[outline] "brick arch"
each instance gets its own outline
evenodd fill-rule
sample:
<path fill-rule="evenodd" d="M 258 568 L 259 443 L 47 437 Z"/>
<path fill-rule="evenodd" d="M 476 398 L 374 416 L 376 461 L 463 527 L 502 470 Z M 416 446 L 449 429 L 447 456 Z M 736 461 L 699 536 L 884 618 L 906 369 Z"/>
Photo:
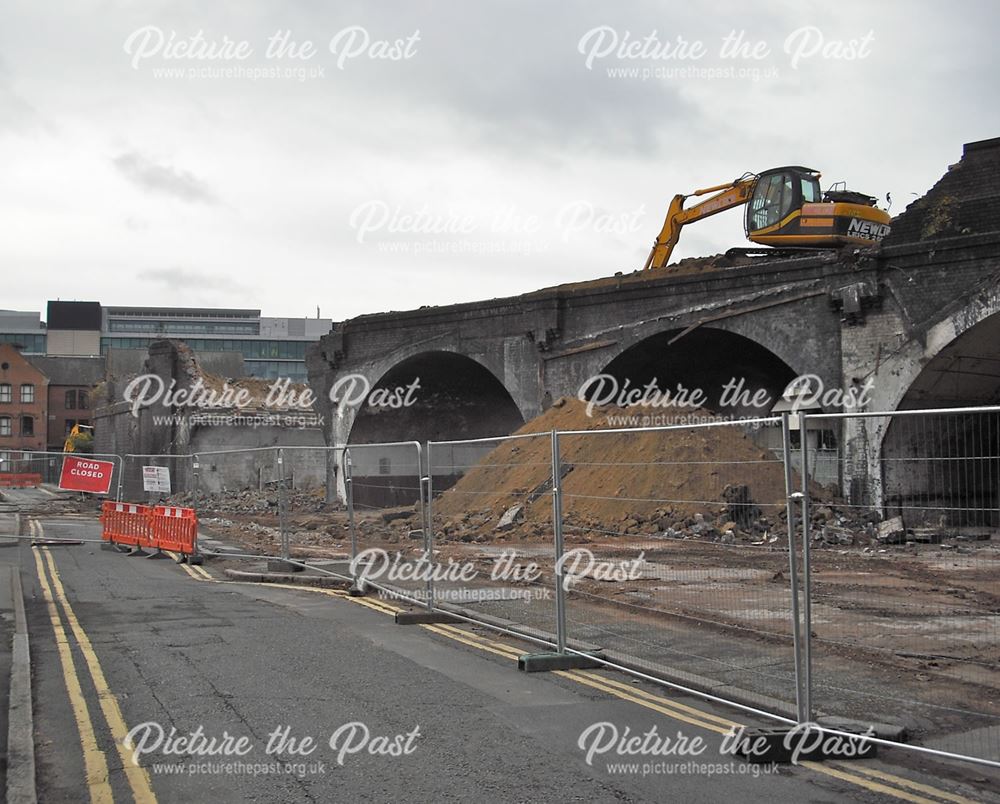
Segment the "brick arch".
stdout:
<path fill-rule="evenodd" d="M 732 329 L 707 324 L 685 332 L 683 328 L 666 329 L 661 325 L 641 332 L 621 345 L 613 355 L 602 354 L 600 373 L 614 375 L 622 386 L 627 379 L 633 387 L 657 379 L 657 385 L 669 391 L 681 386 L 690 391 L 701 389 L 709 402 L 707 406 L 720 412 L 741 415 L 766 414 L 789 382 L 798 374 L 787 361 L 760 342 Z M 769 403 L 762 407 L 723 406 L 722 388 L 733 379 L 743 380 L 747 396 L 751 396 L 759 389 L 767 391 Z"/>
<path fill-rule="evenodd" d="M 356 409 L 348 441 L 361 442 L 410 440 L 445 440 L 505 435 L 523 424 L 525 418 L 512 394 L 489 366 L 469 355 L 453 350 L 416 348 L 407 356 L 386 367 L 372 385 L 372 390 L 396 390 L 399 397 L 405 388 L 412 404 L 405 408 L 390 408 L 375 412 L 369 405 Z"/>
<path fill-rule="evenodd" d="M 946 311 L 939 320 L 928 327 L 922 340 L 912 345 L 921 350 L 916 360 L 910 355 L 902 354 L 889 368 L 899 380 L 892 394 L 885 402 L 887 410 L 895 410 L 901 407 L 916 407 L 906 399 L 919 384 L 921 377 L 934 370 L 934 364 L 953 350 L 956 345 L 968 340 L 984 327 L 996 327 L 1000 334 L 1000 278 L 980 292 L 965 300 L 959 307 Z"/>
<path fill-rule="evenodd" d="M 960 382 L 949 390 L 930 378 L 952 363 L 952 357 L 968 359 L 969 355 L 962 355 L 964 345 L 976 343 L 988 345 L 1000 341 L 1000 279 L 996 279 L 945 309 L 937 319 L 921 327 L 916 335 L 883 359 L 874 380 L 873 394 L 867 410 L 886 411 L 926 408 L 962 407 L 1000 402 L 1000 398 L 990 399 L 986 384 L 970 394 L 970 385 L 963 391 Z M 857 480 L 857 488 L 848 491 L 860 502 L 881 510 L 887 510 L 913 496 L 929 498 L 930 488 L 920 488 L 920 476 L 904 478 L 886 470 L 886 459 L 907 455 L 906 431 L 918 426 L 918 421 L 909 417 L 875 418 L 845 421 L 845 439 L 849 448 L 847 458 L 865 469 L 864 476 Z M 949 428 L 934 428 L 931 419 L 922 417 L 923 433 L 918 449 L 926 454 L 951 455 L 957 447 L 955 439 L 927 438 L 927 433 L 948 433 Z M 963 428 L 976 427 L 976 423 L 967 417 L 961 421 L 953 418 L 950 427 L 952 433 L 964 432 Z M 997 338 L 990 337 L 995 330 Z"/>

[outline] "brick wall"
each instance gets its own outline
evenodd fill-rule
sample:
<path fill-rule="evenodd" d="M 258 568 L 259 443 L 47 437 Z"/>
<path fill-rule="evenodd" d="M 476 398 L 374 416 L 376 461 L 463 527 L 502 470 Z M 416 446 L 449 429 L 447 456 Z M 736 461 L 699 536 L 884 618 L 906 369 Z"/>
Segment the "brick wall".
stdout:
<path fill-rule="evenodd" d="M 6 399 L 9 388 L 9 401 L 0 401 L 0 417 L 3 421 L 3 433 L 9 431 L 9 435 L 0 435 L 0 452 L 20 450 L 45 451 L 47 440 L 47 415 L 46 411 L 48 378 L 34 367 L 11 344 L 0 344 L 0 384 L 4 395 L 0 399 Z M 32 401 L 23 401 L 22 386 L 30 387 Z"/>

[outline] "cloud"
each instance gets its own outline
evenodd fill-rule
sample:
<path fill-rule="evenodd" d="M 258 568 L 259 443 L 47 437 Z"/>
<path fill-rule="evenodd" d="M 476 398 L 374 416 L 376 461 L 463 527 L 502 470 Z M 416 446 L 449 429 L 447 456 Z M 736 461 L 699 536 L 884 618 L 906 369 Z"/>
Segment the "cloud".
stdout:
<path fill-rule="evenodd" d="M 0 62 L 0 132 L 7 131 L 17 133 L 35 133 L 39 131 L 52 132 L 53 126 L 42 118 L 37 109 L 16 92 L 8 70 L 3 62 Z"/>
<path fill-rule="evenodd" d="M 106 304 L 128 304 L 151 295 L 167 305 L 221 303 L 243 286 L 247 304 L 281 315 L 318 300 L 336 317 L 501 296 L 641 266 L 673 194 L 734 178 L 745 170 L 799 162 L 824 170 L 824 186 L 837 179 L 881 197 L 891 190 L 898 210 L 916 193 L 923 193 L 960 154 L 962 142 L 989 137 L 1000 129 L 1000 105 L 987 103 L 1000 61 L 990 39 L 1000 20 L 1000 5 L 974 0 L 960 15 L 940 4 L 910 4 L 905 30 L 898 25 L 898 8 L 852 0 L 821 6 L 784 1 L 723 0 L 712 5 L 638 0 L 625 4 L 580 0 L 572 6 L 513 0 L 501 4 L 293 0 L 279 5 L 247 0 L 238 16 L 224 4 L 165 3 L 154 16 L 143 4 L 85 4 L 54 19 L 43 4 L 17 3 L 0 31 L 0 137 L 18 140 L 0 152 L 5 188 L 0 207 L 7 225 L 0 258 L 39 283 L 10 289 L 31 310 L 84 274 Z M 405 218 L 421 211 L 476 219 L 478 235 L 406 234 L 405 229 L 384 238 L 421 244 L 423 253 L 394 253 L 377 243 L 358 244 L 349 214 L 370 199 L 382 199 Z M 255 55 L 241 64 L 155 55 L 134 69 L 123 45 L 133 32 L 152 23 L 184 42 L 202 31 L 206 40 L 250 41 Z M 580 40 L 605 25 L 624 42 L 702 40 L 710 52 L 702 61 L 609 54 L 588 65 Z M 870 58 L 847 60 L 814 56 L 793 69 L 781 45 L 801 26 L 817 26 L 831 43 L 876 32 Z M 421 34 L 413 59 L 357 57 L 340 68 L 328 45 L 337 32 L 361 25 L 375 43 Z M 675 257 L 698 256 L 744 244 L 740 213 L 734 210 L 685 231 Z M 566 241 L 556 223 L 558 210 L 579 200 L 611 219 L 645 209 L 640 228 L 623 234 L 591 227 Z M 266 41 L 279 30 L 317 45 L 309 61 L 265 58 Z M 189 76 L 187 71 L 272 68 L 324 67 L 317 78 Z M 720 58 L 719 43 L 733 30 L 772 48 L 764 60 Z M 672 74 L 685 68 L 777 71 L 757 78 Z M 847 108 L 835 126 L 824 121 L 823 103 Z M 630 77 L 630 68 L 664 70 L 663 77 Z M 511 226 L 494 227 L 494 219 L 510 211 Z"/>
<path fill-rule="evenodd" d="M 235 292 L 242 295 L 243 291 L 234 287 L 231 279 L 224 276 L 211 274 L 194 270 L 187 270 L 180 268 L 166 268 L 164 269 L 152 269 L 139 272 L 136 277 L 141 281 L 156 283 L 172 289 L 186 286 L 198 288 L 202 290 L 225 290 Z"/>
<path fill-rule="evenodd" d="M 111 161 L 123 176 L 145 191 L 170 195 L 189 203 L 197 203 L 214 204 L 218 202 L 217 196 L 205 182 L 189 172 L 167 164 L 157 163 L 135 150 L 121 153 Z"/>

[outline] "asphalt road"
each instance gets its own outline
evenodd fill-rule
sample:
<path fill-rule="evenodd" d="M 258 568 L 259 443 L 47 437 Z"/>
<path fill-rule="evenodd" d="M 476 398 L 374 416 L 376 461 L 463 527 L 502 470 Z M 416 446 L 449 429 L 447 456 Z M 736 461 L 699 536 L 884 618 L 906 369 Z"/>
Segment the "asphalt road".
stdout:
<path fill-rule="evenodd" d="M 51 802 L 105 801 L 135 801 L 610 802 L 696 802 L 971 801 L 988 799 L 988 789 L 878 759 L 781 768 L 768 774 L 718 752 L 730 720 L 749 721 L 742 714 L 637 683 L 613 672 L 519 674 L 514 659 L 528 647 L 485 631 L 447 626 L 396 626 L 384 602 L 310 590 L 221 582 L 211 570 L 110 553 L 91 543 L 40 548 L 23 541 L 0 556 L 20 565 L 31 641 L 39 800 Z M 659 736 L 701 738 L 706 748 L 696 756 L 633 756 L 595 753 L 588 764 L 580 735 L 602 722 L 606 744 L 612 728 L 640 736 L 655 726 Z M 245 756 L 206 754 L 157 738 L 161 730 L 183 735 L 198 731 L 214 742 L 244 738 Z M 38 521 L 45 538 L 99 538 L 98 523 L 83 518 L 43 518 Z M 292 739 L 313 738 L 312 753 L 265 752 L 270 735 L 285 728 Z M 121 742 L 130 729 L 145 737 L 148 750 L 134 766 Z"/>

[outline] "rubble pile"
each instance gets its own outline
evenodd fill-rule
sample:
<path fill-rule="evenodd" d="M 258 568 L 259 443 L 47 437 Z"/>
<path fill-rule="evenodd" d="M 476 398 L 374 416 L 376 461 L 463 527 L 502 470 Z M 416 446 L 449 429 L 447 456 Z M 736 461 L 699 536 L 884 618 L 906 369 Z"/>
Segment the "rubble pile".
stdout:
<path fill-rule="evenodd" d="M 272 483 L 264 490 L 250 489 L 228 490 L 219 493 L 189 492 L 177 493 L 169 498 L 168 504 L 195 508 L 210 515 L 219 514 L 277 514 L 278 510 L 280 490 Z M 344 506 L 339 502 L 325 502 L 325 491 L 319 487 L 310 489 L 286 489 L 285 496 L 286 511 L 293 514 L 334 512 L 344 510 Z"/>
<path fill-rule="evenodd" d="M 560 437 L 563 478 L 563 517 L 567 540 L 585 542 L 631 536 L 658 538 L 691 538 L 727 542 L 773 543 L 786 535 L 785 477 L 782 462 L 757 444 L 738 425 L 599 435 L 564 435 Z M 440 538 L 464 541 L 501 541 L 550 535 L 552 512 L 549 439 L 541 437 L 503 442 L 434 503 Z M 595 407 L 588 415 L 587 405 L 579 400 L 561 399 L 541 416 L 525 425 L 518 433 L 545 433 L 553 429 L 599 431 L 624 409 Z M 859 512 L 836 513 L 826 504 L 813 514 L 825 537 L 838 540 L 844 532 L 870 531 L 868 522 L 858 522 Z M 694 423 L 714 421 L 712 413 L 686 410 L 685 421 Z M 816 486 L 813 499 L 832 504 L 830 493 Z"/>

